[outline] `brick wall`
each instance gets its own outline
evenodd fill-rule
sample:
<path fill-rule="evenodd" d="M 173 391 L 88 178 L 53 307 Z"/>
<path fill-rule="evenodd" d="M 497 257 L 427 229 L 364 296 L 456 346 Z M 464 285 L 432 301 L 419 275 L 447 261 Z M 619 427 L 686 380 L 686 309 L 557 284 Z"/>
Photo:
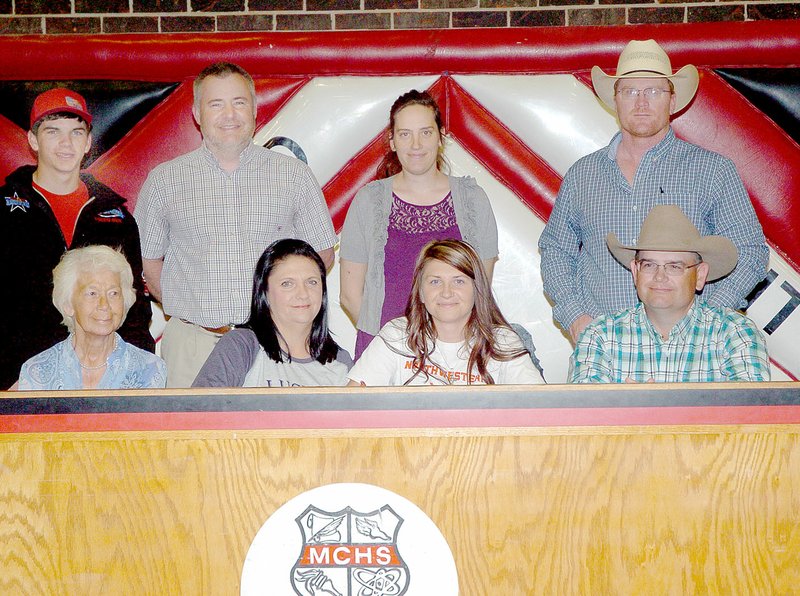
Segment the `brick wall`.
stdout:
<path fill-rule="evenodd" d="M 800 19 L 800 2 L 780 0 L 753 1 L 727 0 L 688 2 L 680 0 L 0 0 L 0 34 L 33 34 L 250 31 L 277 31 L 510 27 L 635 24 L 640 23 L 669 23 L 779 19 Z"/>

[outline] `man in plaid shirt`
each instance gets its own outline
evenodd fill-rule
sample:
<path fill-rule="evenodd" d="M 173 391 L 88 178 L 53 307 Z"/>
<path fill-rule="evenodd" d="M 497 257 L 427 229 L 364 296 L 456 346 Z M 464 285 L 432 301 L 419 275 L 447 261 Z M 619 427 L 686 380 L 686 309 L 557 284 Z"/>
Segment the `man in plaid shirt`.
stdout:
<path fill-rule="evenodd" d="M 659 205 L 652 209 L 643 223 L 638 242 L 633 246 L 624 246 L 612 232 L 607 236 L 607 246 L 614 258 L 630 270 L 640 302 L 637 306 L 612 315 L 602 316 L 587 326 L 580 338 L 571 360 L 569 378 L 572 383 L 767 381 L 771 378 L 765 338 L 751 320 L 731 309 L 711 306 L 697 296 L 707 281 L 723 278 L 733 270 L 737 262 L 737 250 L 730 240 L 721 236 L 703 236 L 676 205 Z"/>
<path fill-rule="evenodd" d="M 141 190 L 135 213 L 140 231 L 145 278 L 151 294 L 160 301 L 169 319 L 161 341 L 161 353 L 168 366 L 167 387 L 189 387 L 221 336 L 248 318 L 255 266 L 264 249 L 277 239 L 299 238 L 313 246 L 329 269 L 333 262 L 333 248 L 336 238 L 326 202 L 311 169 L 301 161 L 253 144 L 256 117 L 256 98 L 253 78 L 236 64 L 221 62 L 205 68 L 195 80 L 193 114 L 200 127 L 204 142 L 200 148 L 153 168 Z"/>

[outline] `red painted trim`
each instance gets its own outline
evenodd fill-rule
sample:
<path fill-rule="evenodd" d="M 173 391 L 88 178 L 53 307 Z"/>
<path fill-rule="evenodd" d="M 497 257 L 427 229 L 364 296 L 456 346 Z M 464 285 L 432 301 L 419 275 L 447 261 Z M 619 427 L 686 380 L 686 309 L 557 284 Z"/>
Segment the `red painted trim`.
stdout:
<path fill-rule="evenodd" d="M 175 413 L 121 413 L 5 416 L 0 419 L 0 433 L 37 433 L 139 431 L 329 429 L 372 429 L 535 427 L 581 426 L 600 428 L 614 426 L 725 425 L 773 424 L 800 424 L 800 406 L 710 406 L 698 407 L 511 409 L 465 410 L 337 411 L 233 412 Z"/>
<path fill-rule="evenodd" d="M 75 35 L 0 36 L 0 54 L 14 58 L 4 62 L 0 78 L 30 80 L 111 79 L 174 81 L 192 77 L 207 65 L 221 59 L 237 62 L 255 76 L 377 74 L 398 75 L 432 73 L 493 73 L 570 72 L 586 68 L 587 60 L 606 69 L 614 69 L 620 51 L 630 39 L 657 38 L 677 67 L 690 62 L 700 66 L 795 66 L 800 64 L 800 44 L 795 22 L 756 21 L 736 23 L 673 24 L 608 27 L 581 27 L 481 29 L 477 38 L 475 30 L 446 30 L 259 33 Z"/>

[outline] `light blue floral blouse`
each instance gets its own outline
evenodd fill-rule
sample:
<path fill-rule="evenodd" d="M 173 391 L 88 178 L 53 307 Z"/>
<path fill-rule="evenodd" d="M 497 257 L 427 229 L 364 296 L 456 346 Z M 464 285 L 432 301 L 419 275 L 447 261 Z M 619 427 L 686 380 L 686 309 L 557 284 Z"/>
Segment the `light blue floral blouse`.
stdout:
<path fill-rule="evenodd" d="M 73 347 L 73 334 L 66 339 L 24 362 L 21 370 L 18 390 L 82 390 L 82 377 L 80 363 Z M 115 333 L 116 345 L 108 359 L 108 366 L 96 389 L 105 389 L 164 388 L 166 381 L 166 366 L 163 360 L 156 355 L 124 342 L 119 335 Z"/>

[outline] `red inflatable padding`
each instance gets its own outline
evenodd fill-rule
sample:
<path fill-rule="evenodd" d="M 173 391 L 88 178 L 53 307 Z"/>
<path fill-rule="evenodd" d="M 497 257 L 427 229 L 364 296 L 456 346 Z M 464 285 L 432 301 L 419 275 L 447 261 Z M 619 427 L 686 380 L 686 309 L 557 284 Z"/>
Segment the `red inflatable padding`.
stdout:
<path fill-rule="evenodd" d="M 382 133 L 374 139 L 348 162 L 345 166 L 332 177 L 323 188 L 323 193 L 326 199 L 336 232 L 340 232 L 350 204 L 358 190 L 376 178 L 377 169 L 384 157 L 387 145 L 385 137 Z"/>
<path fill-rule="evenodd" d="M 87 36 L 0 36 L 0 54 L 14 58 L 3 62 L 0 72 L 1 79 L 24 80 L 112 79 L 159 81 L 179 81 L 193 76 L 208 64 L 222 59 L 238 62 L 255 76 L 296 75 L 391 75 L 433 73 L 544 73 L 582 71 L 596 64 L 606 69 L 614 69 L 619 52 L 630 39 L 656 38 L 670 54 L 675 67 L 688 63 L 709 67 L 738 66 L 800 66 L 800 41 L 796 21 L 754 22 L 600 27 L 523 28 L 470 30 L 445 30 L 260 33 Z"/>
<path fill-rule="evenodd" d="M 201 135 L 194 122 L 191 110 L 192 102 L 192 85 L 187 83 L 182 85 L 153 110 L 135 127 L 113 147 L 91 164 L 87 171 L 91 173 L 99 180 L 127 199 L 129 209 L 133 210 L 139 190 L 153 167 L 199 146 L 201 142 Z"/>
<path fill-rule="evenodd" d="M 688 110 L 672 122 L 677 135 L 691 142 L 720 153 L 732 159 L 745 183 L 760 221 L 771 244 L 796 267 L 800 262 L 800 202 L 796 201 L 800 194 L 800 147 L 779 127 L 712 71 L 701 71 L 701 80 L 698 93 Z"/>
<path fill-rule="evenodd" d="M 133 209 L 140 189 L 151 169 L 157 165 L 198 147 L 201 142 L 201 136 L 192 114 L 192 85 L 188 82 L 182 85 L 150 113 L 111 149 L 95 161 L 87 170 L 128 200 L 129 209 Z M 308 81 L 304 78 L 258 79 L 256 85 L 258 108 L 257 129 L 269 122 L 285 103 Z"/>
<path fill-rule="evenodd" d="M 0 180 L 5 180 L 6 176 L 19 166 L 27 164 L 35 164 L 36 161 L 29 145 L 26 132 L 21 129 L 15 124 L 4 117 L 0 115 L 0 138 L 2 141 L 0 144 Z"/>
<path fill-rule="evenodd" d="M 560 176 L 551 167 L 532 151 L 512 132 L 477 102 L 453 80 L 447 79 L 447 98 L 449 130 L 453 137 L 461 141 L 463 145 L 477 161 L 481 163 L 520 198 L 525 204 L 543 220 L 548 219 L 561 182 Z"/>

